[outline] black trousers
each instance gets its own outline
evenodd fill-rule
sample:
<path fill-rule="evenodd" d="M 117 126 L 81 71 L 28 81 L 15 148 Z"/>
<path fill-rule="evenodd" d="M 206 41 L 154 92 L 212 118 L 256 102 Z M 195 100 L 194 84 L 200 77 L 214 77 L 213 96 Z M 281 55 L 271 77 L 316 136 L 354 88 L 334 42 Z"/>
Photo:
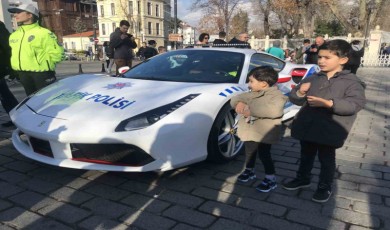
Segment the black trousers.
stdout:
<path fill-rule="evenodd" d="M 261 143 L 252 141 L 246 141 L 248 142 L 244 142 L 246 157 L 246 168 L 254 168 L 255 166 L 256 158 L 258 153 L 260 160 L 261 160 L 264 167 L 265 173 L 266 175 L 270 175 L 275 174 L 275 170 L 273 160 L 272 160 L 270 151 L 272 145 L 270 144 Z"/>
<path fill-rule="evenodd" d="M 331 186 L 332 184 L 336 166 L 335 154 L 336 148 L 331 146 L 314 143 L 305 141 L 301 141 L 301 158 L 299 167 L 297 175 L 297 178 L 307 181 L 310 181 L 311 176 L 311 172 L 317 153 L 321 166 L 319 178 L 319 183 L 322 183 Z"/>
<path fill-rule="evenodd" d="M 27 96 L 28 96 L 37 91 L 52 83 L 54 83 L 56 79 L 54 71 L 38 72 L 18 71 L 17 73 L 24 88 Z"/>
<path fill-rule="evenodd" d="M 2 77 L 0 77 L 0 100 L 6 112 L 9 113 L 18 103 L 17 99 L 15 97 L 10 90 L 7 84 L 5 79 Z"/>

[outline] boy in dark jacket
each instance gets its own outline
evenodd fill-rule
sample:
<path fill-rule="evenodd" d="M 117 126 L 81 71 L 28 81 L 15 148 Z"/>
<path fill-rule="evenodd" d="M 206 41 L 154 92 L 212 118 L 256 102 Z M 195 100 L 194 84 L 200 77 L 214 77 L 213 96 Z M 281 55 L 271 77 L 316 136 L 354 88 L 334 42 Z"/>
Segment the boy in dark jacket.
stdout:
<path fill-rule="evenodd" d="M 312 200 L 316 202 L 326 202 L 332 194 L 332 184 L 336 165 L 335 158 L 335 150 L 343 145 L 356 118 L 356 114 L 365 106 L 365 96 L 363 83 L 353 74 L 346 70 L 342 71 L 344 66 L 348 61 L 348 57 L 351 47 L 349 43 L 343 40 L 332 40 L 319 47 L 318 64 L 321 70 L 321 72 L 309 78 L 304 79 L 300 84 L 291 91 L 289 98 L 291 102 L 302 107 L 294 119 L 291 130 L 291 136 L 301 141 L 301 156 L 300 165 L 295 179 L 284 184 L 283 187 L 288 190 L 295 190 L 310 186 L 311 174 L 315 157 L 318 151 L 318 157 L 321 164 L 321 168 L 317 190 L 313 196 Z"/>

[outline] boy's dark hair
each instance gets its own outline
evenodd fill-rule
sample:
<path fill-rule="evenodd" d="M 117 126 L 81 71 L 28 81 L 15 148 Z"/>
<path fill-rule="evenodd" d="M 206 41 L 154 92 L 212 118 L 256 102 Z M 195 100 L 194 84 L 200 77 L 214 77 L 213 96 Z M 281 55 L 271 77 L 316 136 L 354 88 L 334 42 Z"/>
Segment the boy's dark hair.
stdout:
<path fill-rule="evenodd" d="M 219 37 L 225 38 L 226 36 L 226 32 L 222 31 L 219 32 Z"/>
<path fill-rule="evenodd" d="M 341 58 L 347 57 L 348 58 L 350 54 L 351 49 L 351 45 L 346 41 L 341 39 L 336 39 L 324 43 L 324 44 L 319 47 L 319 51 L 322 50 L 328 50 L 333 53 L 337 56 Z"/>
<path fill-rule="evenodd" d="M 260 67 L 256 67 L 249 72 L 248 76 L 254 76 L 252 77 L 259 81 L 263 81 L 267 82 L 269 86 L 273 86 L 278 80 L 278 74 L 274 69 L 273 67 L 269 66 L 258 66 Z"/>
<path fill-rule="evenodd" d="M 126 20 L 121 20 L 120 23 L 120 27 L 124 25 L 128 27 L 130 27 L 130 23 Z"/>

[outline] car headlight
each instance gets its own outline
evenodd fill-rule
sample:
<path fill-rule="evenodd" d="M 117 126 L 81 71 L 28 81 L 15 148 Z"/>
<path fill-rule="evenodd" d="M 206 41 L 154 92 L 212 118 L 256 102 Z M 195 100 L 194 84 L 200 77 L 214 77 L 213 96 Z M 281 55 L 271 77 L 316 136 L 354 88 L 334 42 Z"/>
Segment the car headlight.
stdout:
<path fill-rule="evenodd" d="M 145 128 L 157 122 L 169 114 L 186 104 L 201 94 L 191 94 L 171 103 L 162 106 L 148 111 L 122 121 L 116 128 L 115 131 L 118 132 L 135 130 Z"/>

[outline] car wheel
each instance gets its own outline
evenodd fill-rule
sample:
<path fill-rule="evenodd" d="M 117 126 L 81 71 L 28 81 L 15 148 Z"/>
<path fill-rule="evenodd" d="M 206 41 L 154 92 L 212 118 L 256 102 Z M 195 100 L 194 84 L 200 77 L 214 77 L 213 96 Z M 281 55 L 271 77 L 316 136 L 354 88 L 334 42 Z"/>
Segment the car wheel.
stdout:
<path fill-rule="evenodd" d="M 209 137 L 208 142 L 208 159 L 214 161 L 218 162 L 231 160 L 237 156 L 240 152 L 243 146 L 243 142 L 238 138 L 237 134 L 237 130 L 238 118 L 236 113 L 230 105 L 226 104 L 221 110 L 218 115 L 212 126 Z"/>

